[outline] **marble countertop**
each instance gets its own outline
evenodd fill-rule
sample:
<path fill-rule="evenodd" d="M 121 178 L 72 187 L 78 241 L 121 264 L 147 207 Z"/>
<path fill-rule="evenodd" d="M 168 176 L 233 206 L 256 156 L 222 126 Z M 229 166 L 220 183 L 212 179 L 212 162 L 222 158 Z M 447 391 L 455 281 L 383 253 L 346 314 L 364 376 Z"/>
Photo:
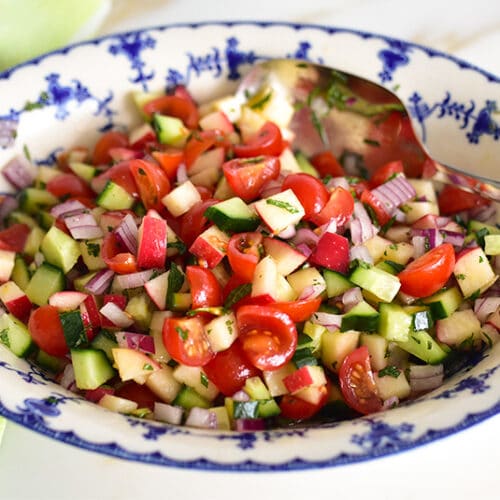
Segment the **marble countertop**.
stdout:
<path fill-rule="evenodd" d="M 61 444 L 11 423 L 7 424 L 4 440 L 0 447 L 0 496 L 1 500 L 44 499 L 122 499 L 158 497 L 187 500 L 196 498 L 243 499 L 256 497 L 297 499 L 321 494 L 336 497 L 390 499 L 452 498 L 456 500 L 474 498 L 485 500 L 498 498 L 497 466 L 500 461 L 498 434 L 500 414 L 478 425 L 457 434 L 411 451 L 368 462 L 335 468 L 291 473 L 248 474 L 242 473 L 214 473 L 164 468 L 123 461 Z M 101 34 L 170 23 L 221 20 L 274 20 L 332 25 L 369 31 L 409 40 L 451 53 L 500 76 L 500 2 L 481 0 L 467 3 L 461 0 L 421 0 L 417 2 L 402 0 L 287 0 L 286 4 L 267 0 L 240 1 L 162 0 L 114 0 L 111 12 L 97 32 Z"/>

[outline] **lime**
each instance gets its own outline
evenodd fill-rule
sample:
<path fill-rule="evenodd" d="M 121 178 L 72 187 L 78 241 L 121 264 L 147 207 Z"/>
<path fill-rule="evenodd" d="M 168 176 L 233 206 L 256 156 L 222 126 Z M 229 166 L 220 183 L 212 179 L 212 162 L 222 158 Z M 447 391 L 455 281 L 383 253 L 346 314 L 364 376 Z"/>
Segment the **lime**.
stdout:
<path fill-rule="evenodd" d="M 1 21 L 0 26 L 0 71 L 24 61 L 73 42 L 92 36 L 111 8 L 111 0 L 0 0 Z"/>

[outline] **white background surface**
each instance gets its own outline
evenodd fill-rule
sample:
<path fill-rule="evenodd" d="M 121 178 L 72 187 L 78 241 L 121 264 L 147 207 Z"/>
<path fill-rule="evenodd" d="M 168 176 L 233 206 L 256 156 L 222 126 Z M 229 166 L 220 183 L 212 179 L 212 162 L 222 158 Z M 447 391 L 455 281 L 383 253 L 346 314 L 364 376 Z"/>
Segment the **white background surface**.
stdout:
<path fill-rule="evenodd" d="M 500 463 L 500 415 L 460 433 L 409 452 L 359 464 L 327 469 L 288 473 L 216 473 L 163 468 L 119 460 L 85 451 L 56 442 L 9 422 L 0 450 L 0 500 L 36 499 L 41 500 L 134 499 L 157 498 L 181 500 L 195 499 L 239 499 L 270 498 L 303 499 L 307 498 L 356 499 L 469 499 L 486 500 L 500 498 L 498 467 Z M 100 34 L 169 23 L 214 20 L 274 20 L 326 24 L 365 30 L 414 41 L 454 54 L 500 76 L 500 2 L 492 0 L 432 0 L 409 1 L 401 0 L 285 0 L 281 1 L 263 0 L 166 0 L 115 0 L 111 15 L 100 29 Z"/>

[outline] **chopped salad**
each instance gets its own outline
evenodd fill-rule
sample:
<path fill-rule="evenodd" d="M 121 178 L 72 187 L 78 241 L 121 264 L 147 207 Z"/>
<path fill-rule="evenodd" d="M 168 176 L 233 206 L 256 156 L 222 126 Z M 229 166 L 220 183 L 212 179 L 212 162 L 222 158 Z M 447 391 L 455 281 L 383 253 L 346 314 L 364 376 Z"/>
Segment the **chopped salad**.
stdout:
<path fill-rule="evenodd" d="M 109 410 L 186 426 L 248 431 L 327 420 L 339 420 L 385 410 L 439 387 L 445 377 L 476 353 L 490 347 L 499 340 L 500 300 L 497 281 L 500 265 L 500 230 L 495 221 L 495 207 L 488 201 L 457 186 L 439 186 L 424 177 L 433 162 L 418 150 L 406 115 L 390 109 L 374 120 L 366 138 L 366 153 L 297 150 L 293 146 L 293 134 L 275 121 L 271 94 L 236 105 L 231 96 L 199 106 L 182 86 L 164 94 L 137 92 L 132 95 L 143 123 L 129 131 L 111 130 L 102 134 L 92 148 L 76 146 L 58 155 L 56 166 L 34 168 L 26 157 L 14 157 L 0 171 L 17 193 L 2 195 L 0 242 L 0 341 L 18 356 L 32 358 L 66 388 Z"/>

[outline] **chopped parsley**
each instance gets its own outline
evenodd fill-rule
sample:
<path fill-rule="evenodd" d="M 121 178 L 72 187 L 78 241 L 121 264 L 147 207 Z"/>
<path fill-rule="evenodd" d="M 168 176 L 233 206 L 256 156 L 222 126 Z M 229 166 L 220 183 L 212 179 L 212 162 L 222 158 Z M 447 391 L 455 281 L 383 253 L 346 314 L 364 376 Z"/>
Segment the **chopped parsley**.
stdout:
<path fill-rule="evenodd" d="M 380 370 L 379 369 L 378 376 L 380 377 L 389 376 L 394 378 L 398 378 L 400 374 L 400 370 L 395 366 L 394 365 L 390 365 L 386 367 Z"/>
<path fill-rule="evenodd" d="M 177 249 L 180 254 L 184 254 L 185 253 L 187 249 L 185 244 L 182 241 L 178 240 L 177 241 L 167 242 L 167 249 L 170 248 Z"/>
<path fill-rule="evenodd" d="M 291 204 L 287 202 L 270 198 L 271 199 L 266 199 L 266 204 L 271 205 L 284 210 L 292 214 L 300 213 L 300 210 L 295 207 Z"/>
<path fill-rule="evenodd" d="M 206 388 L 208 388 L 209 382 L 208 378 L 204 372 L 200 372 L 200 383 Z"/>
<path fill-rule="evenodd" d="M 233 326 L 234 322 L 231 320 L 226 320 L 225 324 L 227 328 L 229 334 L 233 335 Z"/>
<path fill-rule="evenodd" d="M 4 344 L 6 347 L 10 348 L 10 341 L 7 328 L 0 331 L 0 342 Z"/>
<path fill-rule="evenodd" d="M 86 241 L 85 244 L 87 248 L 87 251 L 89 255 L 94 257 L 98 257 L 100 253 L 100 245 L 97 243 L 93 243 L 89 241 Z"/>
<path fill-rule="evenodd" d="M 146 173 L 143 168 L 139 168 L 138 171 L 139 174 L 143 176 L 147 175 L 146 174 Z"/>
<path fill-rule="evenodd" d="M 143 367 L 143 370 L 152 371 L 153 371 L 153 367 L 150 363 L 146 363 Z"/>
<path fill-rule="evenodd" d="M 224 309 L 229 309 L 242 299 L 247 296 L 251 293 L 252 287 L 251 283 L 245 283 L 234 288 L 228 295 L 224 304 Z"/>
<path fill-rule="evenodd" d="M 456 279 L 461 280 L 462 280 L 466 279 L 466 275 L 462 273 L 460 273 L 456 275 Z"/>
<path fill-rule="evenodd" d="M 179 335 L 179 336 L 184 343 L 188 338 L 189 333 L 188 330 L 181 328 L 183 327 L 177 326 L 176 325 L 175 330 Z"/>
<path fill-rule="evenodd" d="M 380 147 L 380 142 L 372 139 L 366 138 L 362 141 L 365 143 L 371 146 L 378 147 Z"/>
<path fill-rule="evenodd" d="M 272 90 L 267 93 L 261 98 L 256 101 L 251 103 L 250 106 L 251 109 L 261 109 L 265 107 L 266 105 L 270 100 L 272 96 Z"/>

